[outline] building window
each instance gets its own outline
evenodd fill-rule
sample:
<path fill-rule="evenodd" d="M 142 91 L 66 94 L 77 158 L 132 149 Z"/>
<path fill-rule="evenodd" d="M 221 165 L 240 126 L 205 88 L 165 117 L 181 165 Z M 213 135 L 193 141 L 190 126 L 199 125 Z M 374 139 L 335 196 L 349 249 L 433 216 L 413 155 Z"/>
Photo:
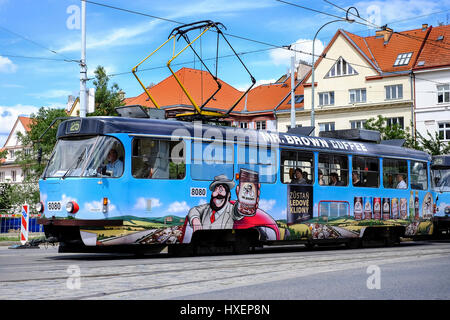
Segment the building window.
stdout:
<path fill-rule="evenodd" d="M 394 64 L 394 66 L 401 66 L 408 65 L 412 56 L 412 52 L 408 52 L 410 53 L 402 53 L 398 55 L 396 60 Z"/>
<path fill-rule="evenodd" d="M 240 122 L 239 125 L 240 123 L 240 128 L 242 128 L 247 129 L 248 127 L 248 123 L 246 122 Z"/>
<path fill-rule="evenodd" d="M 386 100 L 402 99 L 403 97 L 403 87 L 400 83 L 400 85 L 395 85 L 385 86 Z"/>
<path fill-rule="evenodd" d="M 335 130 L 335 123 L 333 122 L 329 122 L 327 123 L 319 123 L 319 129 L 320 133 L 322 131 L 331 131 Z"/>
<path fill-rule="evenodd" d="M 16 171 L 14 170 L 12 171 L 11 172 L 11 176 L 12 182 L 16 182 Z"/>
<path fill-rule="evenodd" d="M 259 130 L 265 130 L 266 128 L 266 121 L 256 121 L 256 129 Z"/>
<path fill-rule="evenodd" d="M 350 99 L 350 103 L 366 102 L 366 89 L 364 88 L 362 89 L 353 89 L 349 90 Z"/>
<path fill-rule="evenodd" d="M 0 182 L 5 182 L 5 172 L 0 172 Z"/>
<path fill-rule="evenodd" d="M 355 121 L 350 121 L 351 127 L 351 129 L 364 129 L 364 123 L 367 121 L 365 120 L 353 120 Z"/>
<path fill-rule="evenodd" d="M 450 101 L 450 85 L 448 84 L 444 85 L 441 85 L 437 86 L 438 96 L 438 103 L 449 103 Z"/>
<path fill-rule="evenodd" d="M 445 123 L 440 123 L 438 124 L 439 128 L 439 138 L 442 140 L 450 140 L 450 122 L 443 122 Z"/>
<path fill-rule="evenodd" d="M 325 92 L 319 93 L 319 106 L 332 105 L 334 105 L 334 93 L 333 91 L 331 92 Z"/>
<path fill-rule="evenodd" d="M 281 150 L 281 177 L 282 183 L 289 184 L 293 183 L 306 184 L 313 184 L 314 180 L 314 154 L 309 152 L 288 150 Z M 296 173 L 297 169 L 300 169 L 302 177 L 296 177 Z"/>
<path fill-rule="evenodd" d="M 295 95 L 295 104 L 298 104 L 303 102 L 304 100 L 304 95 Z"/>
<path fill-rule="evenodd" d="M 387 118 L 386 121 L 386 125 L 390 127 L 390 126 L 397 125 L 399 128 L 404 129 L 404 118 L 402 117 L 395 117 L 393 118 Z"/>
<path fill-rule="evenodd" d="M 9 154 L 11 159 L 14 160 L 15 152 L 15 150 L 9 150 Z"/>
<path fill-rule="evenodd" d="M 353 75 L 357 74 L 357 73 L 353 67 L 349 64 L 341 57 L 340 57 L 327 74 L 326 77 L 333 77 L 342 76 Z"/>

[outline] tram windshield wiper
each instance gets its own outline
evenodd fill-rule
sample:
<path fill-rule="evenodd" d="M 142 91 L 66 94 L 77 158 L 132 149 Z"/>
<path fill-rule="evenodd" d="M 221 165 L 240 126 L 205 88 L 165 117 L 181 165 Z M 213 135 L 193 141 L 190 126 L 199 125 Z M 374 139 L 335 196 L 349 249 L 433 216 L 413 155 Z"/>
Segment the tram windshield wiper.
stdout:
<path fill-rule="evenodd" d="M 80 163 L 84 160 L 84 157 L 86 153 L 86 147 L 76 160 L 67 170 L 61 178 L 62 179 L 64 179 L 70 171 L 78 167 Z"/>

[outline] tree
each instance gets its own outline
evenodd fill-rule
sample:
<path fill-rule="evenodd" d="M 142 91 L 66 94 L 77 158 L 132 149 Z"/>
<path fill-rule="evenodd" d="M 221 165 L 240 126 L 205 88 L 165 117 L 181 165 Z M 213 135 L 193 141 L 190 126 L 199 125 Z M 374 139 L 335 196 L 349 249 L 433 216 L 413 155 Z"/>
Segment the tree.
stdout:
<path fill-rule="evenodd" d="M 118 115 L 114 109 L 119 106 L 124 105 L 123 100 L 123 94 L 119 86 L 115 83 L 108 89 L 109 79 L 103 66 L 98 66 L 94 73 L 95 73 L 95 77 L 94 84 L 96 88 L 95 97 L 95 111 L 87 116 L 116 116 Z"/>
<path fill-rule="evenodd" d="M 17 152 L 17 162 L 21 167 L 24 174 L 24 183 L 11 185 L 9 196 L 9 205 L 13 208 L 18 208 L 25 203 L 34 204 L 39 201 L 39 192 L 37 183 L 45 167 L 46 163 L 50 157 L 56 142 L 56 135 L 59 122 L 56 122 L 50 129 L 49 127 L 53 120 L 62 117 L 68 117 L 64 109 L 53 109 L 41 107 L 36 114 L 31 114 L 31 119 L 30 130 L 24 134 L 19 133 L 18 138 L 23 148 L 22 150 Z M 42 150 L 41 163 L 37 161 L 39 150 Z M 40 136 L 47 130 L 46 134 L 39 140 Z M 34 211 L 34 206 L 32 205 L 30 210 Z"/>
<path fill-rule="evenodd" d="M 449 154 L 450 152 L 450 144 L 442 140 L 437 131 L 434 136 L 427 130 L 427 133 L 428 139 L 424 138 L 419 132 L 416 132 L 417 136 L 418 136 L 418 140 L 423 147 L 423 149 L 432 155 L 442 155 Z"/>
<path fill-rule="evenodd" d="M 57 118 L 64 118 L 68 116 L 64 109 L 54 109 L 41 107 L 36 114 L 31 114 L 30 118 L 31 118 L 30 130 L 25 134 L 18 133 L 19 140 L 24 148 L 17 154 L 17 162 L 21 165 L 23 172 L 27 172 L 25 180 L 27 182 L 37 182 L 45 167 L 45 163 L 49 160 L 51 154 L 56 143 L 56 137 L 58 125 L 61 122 L 57 122 L 49 129 L 50 124 Z M 42 162 L 38 163 L 37 159 L 41 149 L 42 151 Z M 46 134 L 41 137 L 41 135 L 47 130 Z"/>
<path fill-rule="evenodd" d="M 442 140 L 437 132 L 434 137 L 427 131 L 428 138 L 424 138 L 417 130 L 415 138 L 408 132 L 410 131 L 409 127 L 403 129 L 397 124 L 387 126 L 387 119 L 380 115 L 378 115 L 377 119 L 371 118 L 365 122 L 364 127 L 366 129 L 379 131 L 381 136 L 381 140 L 405 139 L 404 147 L 427 152 L 432 155 L 438 155 L 450 153 L 450 145 Z"/>

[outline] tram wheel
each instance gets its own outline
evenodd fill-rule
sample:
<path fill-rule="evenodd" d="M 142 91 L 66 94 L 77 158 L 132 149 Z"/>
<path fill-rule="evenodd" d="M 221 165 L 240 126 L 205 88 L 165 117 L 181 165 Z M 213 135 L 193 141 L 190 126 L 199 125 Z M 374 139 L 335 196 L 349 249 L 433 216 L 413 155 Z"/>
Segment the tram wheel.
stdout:
<path fill-rule="evenodd" d="M 357 249 L 362 247 L 362 243 L 361 239 L 349 239 L 345 244 L 348 249 Z"/>

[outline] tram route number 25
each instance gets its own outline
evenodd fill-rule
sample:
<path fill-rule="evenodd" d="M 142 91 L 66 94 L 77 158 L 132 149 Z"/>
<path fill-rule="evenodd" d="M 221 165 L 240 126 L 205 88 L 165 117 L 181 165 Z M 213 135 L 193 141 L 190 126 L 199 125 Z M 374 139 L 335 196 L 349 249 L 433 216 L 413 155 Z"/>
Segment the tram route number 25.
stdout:
<path fill-rule="evenodd" d="M 206 188 L 202 188 L 192 187 L 190 189 L 190 196 L 193 197 L 206 197 L 207 193 L 207 189 Z"/>

